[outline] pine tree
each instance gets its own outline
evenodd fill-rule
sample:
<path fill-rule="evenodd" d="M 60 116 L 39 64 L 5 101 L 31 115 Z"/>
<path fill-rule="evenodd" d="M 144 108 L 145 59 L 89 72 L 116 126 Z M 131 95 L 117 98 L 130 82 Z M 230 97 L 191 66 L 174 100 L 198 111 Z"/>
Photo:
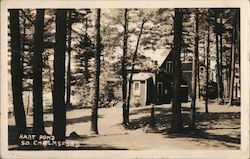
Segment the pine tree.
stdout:
<path fill-rule="evenodd" d="M 183 125 L 181 109 L 180 93 L 180 89 L 181 71 L 181 66 L 180 55 L 181 51 L 182 31 L 182 18 L 183 16 L 182 9 L 175 8 L 174 27 L 174 57 L 173 66 L 174 70 L 173 77 L 174 75 L 173 93 L 172 112 L 171 130 L 175 132 L 175 131 L 179 132 L 182 128 L 183 130 Z"/>
<path fill-rule="evenodd" d="M 34 46 L 33 66 L 33 106 L 34 110 L 33 121 L 33 132 L 36 134 L 40 134 L 44 132 L 43 113 L 43 96 L 42 98 L 43 92 L 42 72 L 43 66 L 43 62 L 42 55 L 44 51 L 43 41 L 44 33 L 44 9 L 38 9 L 37 12 L 35 25 Z"/>
<path fill-rule="evenodd" d="M 129 83 L 128 88 L 127 104 L 127 106 L 126 119 L 129 124 L 129 114 L 130 102 L 131 96 L 132 80 L 134 71 L 135 63 L 137 56 L 137 54 L 139 46 L 140 40 L 143 30 L 144 24 L 145 24 L 147 20 L 144 17 L 141 24 L 141 25 L 139 34 L 137 39 L 136 46 L 133 56 L 132 63 L 131 73 L 129 78 L 128 85 Z"/>
<path fill-rule="evenodd" d="M 66 124 L 66 113 L 65 98 L 64 100 L 65 94 L 65 62 L 66 42 L 66 38 L 67 30 L 66 25 L 67 11 L 63 9 L 57 9 L 56 12 L 56 36 L 55 34 L 56 41 L 55 45 L 54 64 L 54 75 L 53 100 L 54 104 L 53 109 L 54 120 L 53 125 L 53 135 L 55 136 L 56 140 L 63 141 L 65 140 Z"/>
<path fill-rule="evenodd" d="M 208 14 L 208 18 L 206 19 L 208 19 L 207 34 L 207 46 L 206 53 L 207 51 L 206 58 L 206 87 L 205 102 L 205 112 L 208 113 L 208 93 L 209 77 L 209 71 L 210 63 L 209 59 L 210 55 L 210 17 Z"/>
<path fill-rule="evenodd" d="M 127 105 L 126 101 L 127 97 L 127 72 L 126 68 L 127 64 L 127 48 L 128 42 L 127 44 L 128 38 L 128 19 L 127 15 L 128 13 L 128 9 L 124 9 L 124 25 L 123 42 L 123 49 L 122 66 L 122 91 L 123 113 L 123 124 L 124 126 L 128 126 L 128 121 L 129 123 L 127 116 Z"/>
<path fill-rule="evenodd" d="M 24 107 L 23 105 L 22 90 L 23 89 L 21 71 L 20 69 L 22 64 L 21 61 L 21 53 L 20 36 L 19 15 L 19 10 L 17 9 L 11 9 L 10 11 L 9 9 L 10 15 L 10 31 L 11 45 L 10 43 L 11 51 L 11 78 L 12 86 L 13 102 L 14 108 L 15 120 L 17 131 L 17 135 L 24 133 L 27 131 L 26 119 Z"/>
<path fill-rule="evenodd" d="M 95 26 L 96 36 L 95 55 L 95 75 L 94 86 L 95 90 L 94 95 L 94 104 L 92 107 L 91 124 L 91 131 L 96 134 L 98 134 L 98 111 L 99 101 L 99 97 L 100 77 L 100 62 L 101 46 L 101 42 L 100 27 L 101 9 L 97 9 L 96 12 L 96 22 Z"/>
<path fill-rule="evenodd" d="M 191 84 L 192 90 L 192 95 L 191 108 L 190 117 L 191 121 L 190 126 L 191 129 L 195 129 L 196 111 L 196 103 L 197 79 L 197 71 L 198 59 L 199 41 L 199 13 L 197 8 L 196 12 L 196 16 L 195 19 L 196 23 L 195 28 L 196 28 L 195 39 L 195 51 L 193 55 L 192 68 L 192 86 Z"/>
<path fill-rule="evenodd" d="M 240 42 L 239 29 L 239 12 L 237 11 L 235 11 L 233 19 L 233 24 L 232 41 L 232 47 L 231 62 L 231 66 L 230 81 L 229 104 L 231 107 L 233 104 L 234 94 L 234 90 L 235 74 L 235 69 L 236 57 L 236 53 L 238 50 L 238 55 L 240 55 L 240 45 L 239 40 Z"/>
<path fill-rule="evenodd" d="M 220 30 L 219 25 L 217 21 L 218 21 L 218 17 L 219 11 L 215 10 L 214 17 L 215 26 L 216 42 L 216 77 L 217 81 L 218 97 L 218 103 L 220 104 L 224 103 L 223 98 L 223 89 L 222 76 L 221 72 L 222 68 L 221 66 L 222 62 L 220 57 L 221 55 L 219 48 L 219 37 L 221 29 Z"/>
<path fill-rule="evenodd" d="M 70 99 L 71 93 L 71 45 L 72 37 L 71 39 L 72 24 L 71 13 L 73 11 L 68 11 L 68 38 L 67 40 L 68 44 L 67 53 L 68 51 L 68 56 L 67 71 L 67 85 L 66 89 L 67 87 L 66 96 L 66 105 L 69 106 L 71 105 L 71 99 L 70 101 L 71 97 Z"/>

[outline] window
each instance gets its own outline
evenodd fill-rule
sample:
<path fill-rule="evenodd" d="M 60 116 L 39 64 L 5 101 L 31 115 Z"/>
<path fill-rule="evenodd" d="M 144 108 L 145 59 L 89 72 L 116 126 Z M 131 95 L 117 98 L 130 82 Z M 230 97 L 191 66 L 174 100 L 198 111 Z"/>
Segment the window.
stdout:
<path fill-rule="evenodd" d="M 139 96 L 140 94 L 140 82 L 134 82 L 134 94 L 133 92 L 134 96 Z"/>
<path fill-rule="evenodd" d="M 203 74 L 204 72 L 204 67 L 202 66 L 200 66 L 200 73 Z"/>
<path fill-rule="evenodd" d="M 166 64 L 166 74 L 173 74 L 173 62 L 171 61 L 167 61 Z"/>
<path fill-rule="evenodd" d="M 157 82 L 157 95 L 163 95 L 163 82 Z"/>

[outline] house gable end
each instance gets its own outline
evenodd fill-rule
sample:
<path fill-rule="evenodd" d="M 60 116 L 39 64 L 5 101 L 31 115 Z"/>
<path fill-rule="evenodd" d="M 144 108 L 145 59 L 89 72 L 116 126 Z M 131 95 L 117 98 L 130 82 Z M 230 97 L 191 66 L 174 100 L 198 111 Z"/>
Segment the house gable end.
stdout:
<path fill-rule="evenodd" d="M 158 68 L 161 70 L 166 68 L 166 62 L 169 61 L 173 61 L 173 55 L 174 53 L 173 48 L 165 59 L 164 61 Z"/>

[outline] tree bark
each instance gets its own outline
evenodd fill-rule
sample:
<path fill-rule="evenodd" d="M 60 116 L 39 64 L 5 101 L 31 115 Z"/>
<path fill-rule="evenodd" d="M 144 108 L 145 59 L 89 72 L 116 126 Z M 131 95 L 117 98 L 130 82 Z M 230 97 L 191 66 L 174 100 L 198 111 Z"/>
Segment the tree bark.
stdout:
<path fill-rule="evenodd" d="M 210 17 L 208 17 L 208 21 L 207 32 L 207 48 L 206 63 L 206 88 L 205 103 L 205 112 L 208 113 L 208 92 L 209 86 L 208 88 L 209 82 L 209 71 L 210 63 L 209 59 L 210 53 Z"/>
<path fill-rule="evenodd" d="M 236 36 L 237 40 L 236 46 L 238 54 L 237 53 L 238 57 L 237 55 L 239 70 L 239 88 L 240 90 L 241 82 L 241 49 L 240 45 L 241 47 L 240 42 L 241 42 L 240 37 L 240 11 L 237 10 L 236 13 L 236 31 L 237 35 L 236 33 L 237 37 Z M 241 97 L 241 94 L 239 94 L 239 97 Z M 238 92 L 241 93 L 241 91 Z"/>
<path fill-rule="evenodd" d="M 220 82 L 221 90 L 220 94 L 222 95 L 220 95 L 222 99 L 222 103 L 224 103 L 224 91 L 223 76 L 223 28 L 222 17 L 220 17 L 220 68 L 221 66 L 220 73 L 220 77 L 221 75 Z"/>
<path fill-rule="evenodd" d="M 94 85 L 95 89 L 94 96 L 94 104 L 92 108 L 91 123 L 91 130 L 94 134 L 98 134 L 98 115 L 99 97 L 99 86 L 100 66 L 100 61 L 101 47 L 101 43 L 100 26 L 100 19 L 101 9 L 97 9 L 96 12 L 96 18 L 95 29 L 96 33 L 95 58 L 95 71 L 96 69 Z"/>
<path fill-rule="evenodd" d="M 128 121 L 126 113 L 127 113 L 127 106 L 126 102 L 127 94 L 127 72 L 126 68 L 127 64 L 127 48 L 128 32 L 128 19 L 127 15 L 128 9 L 125 9 L 124 12 L 124 26 L 123 43 L 123 49 L 122 66 L 122 98 L 123 106 L 122 104 L 123 112 L 123 124 L 124 126 L 128 126 Z"/>
<path fill-rule="evenodd" d="M 66 42 L 66 38 L 67 30 L 66 23 L 67 11 L 63 9 L 57 9 L 56 12 L 56 42 L 55 46 L 54 63 L 54 88 L 53 86 L 54 94 L 54 98 L 53 103 L 54 101 L 53 113 L 54 117 L 53 128 L 53 134 L 58 141 L 65 141 L 66 123 L 66 116 L 65 95 L 65 62 Z"/>
<path fill-rule="evenodd" d="M 200 62 L 199 62 L 199 59 L 197 59 L 197 75 L 196 75 L 197 77 L 196 77 L 197 78 L 197 86 L 198 88 L 197 88 L 197 93 L 199 94 L 197 95 L 199 100 L 201 99 L 200 86 L 202 85 L 200 84 Z M 199 54 L 199 53 L 198 53 Z M 198 56 L 199 56 L 199 55 Z"/>
<path fill-rule="evenodd" d="M 68 11 L 68 51 L 67 49 L 68 55 L 67 71 L 67 89 L 66 94 L 67 92 L 66 99 L 66 105 L 69 106 L 71 105 L 71 99 L 70 101 L 71 91 L 71 38 L 72 40 L 71 35 L 72 26 L 71 13 L 72 15 L 71 11 Z"/>
<path fill-rule="evenodd" d="M 221 68 L 220 56 L 219 47 L 219 31 L 217 19 L 217 16 L 215 14 L 215 24 L 216 40 L 216 79 L 217 83 L 218 97 L 218 104 L 221 104 L 223 102 L 222 91 L 222 83 Z"/>
<path fill-rule="evenodd" d="M 234 45 L 233 42 L 234 44 L 233 37 L 233 32 L 232 30 L 231 35 L 232 35 L 231 40 L 230 55 L 229 64 L 228 75 L 227 80 L 228 78 L 228 85 L 227 83 L 228 90 L 227 94 L 229 101 L 230 99 L 230 90 L 231 76 L 231 72 L 232 60 L 233 46 Z"/>
<path fill-rule="evenodd" d="M 22 15 L 23 19 L 23 32 L 21 40 L 22 49 L 21 50 L 21 62 L 22 64 L 20 69 L 21 71 L 21 76 L 24 77 L 24 63 L 25 49 L 25 45 L 26 31 L 26 20 L 23 12 L 25 11 L 22 12 L 23 16 Z M 28 112 L 27 113 L 28 115 Z"/>
<path fill-rule="evenodd" d="M 33 118 L 33 133 L 37 134 L 41 134 L 44 133 L 44 129 L 43 112 L 43 89 L 42 72 L 43 62 L 42 55 L 44 51 L 43 41 L 44 31 L 44 9 L 37 9 L 36 19 L 35 24 L 35 34 L 34 36 L 35 40 L 34 47 L 33 66 L 33 107 L 34 111 Z"/>
<path fill-rule="evenodd" d="M 235 68 L 235 54 L 236 50 L 235 43 L 235 28 L 233 28 L 233 39 L 232 37 L 233 41 L 232 49 L 231 60 L 231 66 L 230 81 L 230 85 L 229 100 L 229 105 L 232 106 L 234 97 L 233 98 L 234 90 L 234 84 Z"/>
<path fill-rule="evenodd" d="M 20 42 L 21 38 L 19 20 L 19 10 L 17 9 L 11 9 L 10 12 L 10 29 L 11 45 L 10 43 L 11 51 L 11 76 L 13 100 L 14 112 L 15 116 L 15 120 L 17 131 L 17 135 L 27 132 L 26 118 L 25 113 L 23 102 L 22 91 L 23 87 L 22 82 L 22 74 L 20 69 L 22 64 L 20 61 L 21 59 L 21 47 Z"/>
<path fill-rule="evenodd" d="M 24 62 L 25 50 L 25 46 L 26 30 L 26 17 L 24 15 L 24 11 L 22 10 L 23 26 L 23 31 L 21 43 L 22 47 L 21 56 L 21 66 L 20 70 L 22 78 L 24 78 Z M 29 98 L 30 94 L 30 89 L 28 95 L 28 100 L 26 108 L 26 115 L 30 114 L 29 113 L 29 109 L 30 105 L 29 107 L 30 102 Z M 25 106 L 24 107 L 25 109 Z"/>
<path fill-rule="evenodd" d="M 181 9 L 176 8 L 175 10 L 174 25 L 174 50 L 175 54 L 173 64 L 174 70 L 173 74 L 174 78 L 173 91 L 172 113 L 171 130 L 175 132 L 181 131 L 183 129 L 183 125 L 181 109 L 180 90 L 181 69 L 181 65 L 180 56 L 181 51 L 182 33 L 182 20 L 183 14 Z"/>
<path fill-rule="evenodd" d="M 143 28 L 145 23 L 146 23 L 146 20 L 144 19 L 143 18 L 142 23 L 140 29 L 139 35 L 138 36 L 135 50 L 133 56 L 132 63 L 131 74 L 129 78 L 128 92 L 127 101 L 126 117 L 127 124 L 129 125 L 129 114 L 130 104 L 131 94 L 132 82 L 134 69 L 135 65 L 135 61 L 137 57 L 137 54 L 139 46 L 141 36 L 143 32 Z"/>
<path fill-rule="evenodd" d="M 196 113 L 196 103 L 197 79 L 197 75 L 198 69 L 197 71 L 198 62 L 198 58 L 199 42 L 199 16 L 198 9 L 196 15 L 195 21 L 196 19 L 196 25 L 195 46 L 195 51 L 193 55 L 192 68 L 192 86 L 191 84 L 192 89 L 192 93 L 191 108 L 190 117 L 191 121 L 190 126 L 191 129 L 195 129 Z"/>
<path fill-rule="evenodd" d="M 229 105 L 232 106 L 233 104 L 234 95 L 233 97 L 234 92 L 234 88 L 235 72 L 236 55 L 236 51 L 237 49 L 239 56 L 240 54 L 239 49 L 240 44 L 239 41 L 240 43 L 239 28 L 239 13 L 237 12 L 236 11 L 233 24 L 233 28 L 232 41 L 233 41 L 232 46 L 232 51 L 231 60 L 232 58 L 231 67 L 231 71 L 230 76 L 231 74 L 230 81 L 230 88 Z"/>

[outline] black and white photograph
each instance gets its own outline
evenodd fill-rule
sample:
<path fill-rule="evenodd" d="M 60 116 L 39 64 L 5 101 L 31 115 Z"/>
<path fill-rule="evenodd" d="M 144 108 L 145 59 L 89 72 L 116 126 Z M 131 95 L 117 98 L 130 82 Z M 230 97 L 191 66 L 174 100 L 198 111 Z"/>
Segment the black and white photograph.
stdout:
<path fill-rule="evenodd" d="M 162 150 L 172 151 L 179 150 L 205 152 L 207 158 L 210 151 L 227 151 L 229 157 L 231 152 L 244 152 L 245 156 L 237 157 L 250 157 L 245 152 L 249 152 L 249 124 L 244 128 L 243 124 L 249 121 L 249 116 L 242 112 L 249 112 L 249 93 L 244 89 L 249 89 L 249 85 L 245 82 L 249 80 L 249 65 L 246 59 L 248 53 L 242 44 L 246 44 L 245 32 L 242 32 L 242 18 L 243 8 L 238 5 L 232 6 L 182 7 L 163 4 L 158 6 L 128 7 L 119 6 L 103 7 L 99 5 L 88 7 L 81 5 L 75 7 L 64 5 L 59 7 L 23 6 L 5 7 L 5 26 L 1 22 L 1 27 L 5 27 L 5 62 L 6 66 L 1 68 L 1 81 L 5 80 L 4 88 L 8 89 L 4 91 L 1 85 L 1 100 L 5 95 L 6 105 L 1 104 L 1 112 L 7 114 L 4 119 L 7 144 L 6 151 L 10 152 L 25 153 L 21 156 L 27 158 L 30 152 L 48 153 L 59 152 L 63 153 L 68 151 L 72 153 L 79 152 L 83 158 L 85 152 L 97 152 L 101 154 L 105 152 L 122 152 L 121 158 L 127 158 L 126 153 L 132 151 L 135 157 L 137 152 Z M 70 154 L 61 156 L 70 158 Z M 3 132 L 1 126 L 1 141 Z M 47 154 L 47 158 L 54 157 Z M 3 77 L 3 68 L 6 72 Z M 3 59 L 1 54 L 1 64 Z"/>

